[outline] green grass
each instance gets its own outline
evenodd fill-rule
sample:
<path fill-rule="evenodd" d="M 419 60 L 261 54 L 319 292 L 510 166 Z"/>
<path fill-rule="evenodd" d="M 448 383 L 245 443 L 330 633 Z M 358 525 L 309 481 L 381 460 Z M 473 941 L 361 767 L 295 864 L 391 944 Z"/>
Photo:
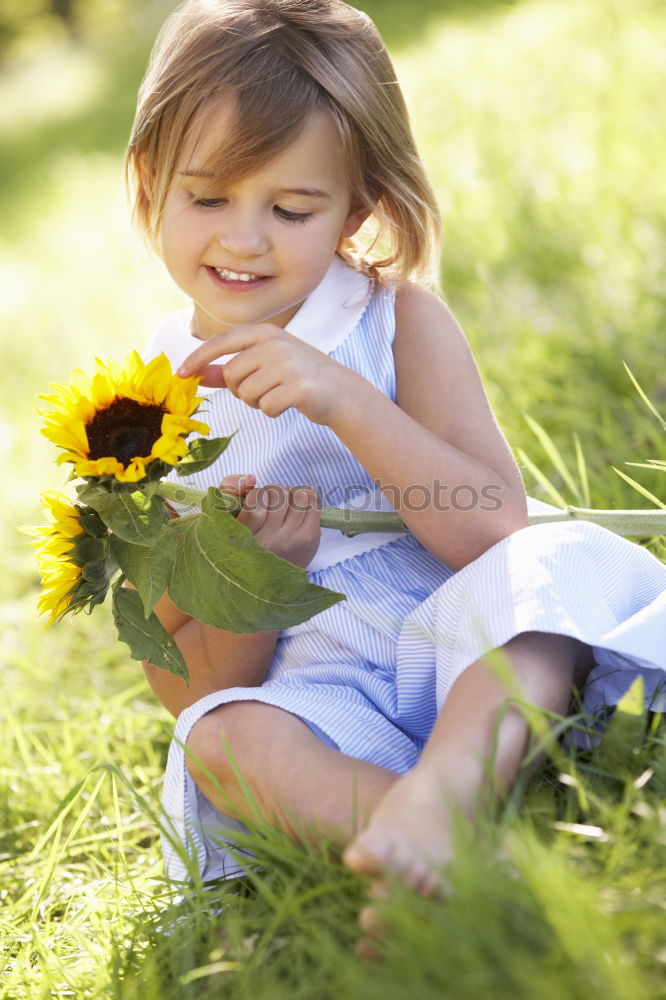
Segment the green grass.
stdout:
<path fill-rule="evenodd" d="M 38 519 L 38 493 L 63 481 L 37 428 L 36 395 L 97 355 L 119 357 L 146 339 L 158 317 L 183 301 L 130 231 L 123 199 L 120 162 L 137 84 L 161 4 L 137 5 L 122 33 L 78 50 L 56 45 L 9 69 L 1 80 L 0 297 L 4 361 L 0 375 L 0 450 L 4 456 L 0 660 L 3 682 L 0 710 L 0 997 L 15 1000 L 43 998 L 388 998 L 582 998 L 601 991 L 608 1000 L 666 998 L 663 916 L 666 905 L 666 747 L 656 719 L 622 715 L 600 747 L 582 754 L 561 750 L 554 765 L 527 789 L 519 788 L 501 815 L 485 823 L 477 843 L 463 837 L 447 905 L 396 895 L 387 906 L 382 963 L 364 964 L 352 954 L 363 886 L 319 850 L 297 848 L 276 834 L 254 838 L 258 868 L 239 896 L 237 884 L 181 901 L 163 880 L 158 841 L 160 783 L 172 724 L 115 638 L 107 609 L 45 631 L 36 617 L 37 579 L 27 541 L 16 527 Z M 660 95 L 664 88 L 663 7 L 657 0 L 489 3 L 367 3 L 390 42 L 445 216 L 442 286 L 468 332 L 501 422 L 520 457 L 530 493 L 551 500 L 548 483 L 568 502 L 611 508 L 650 505 L 612 466 L 663 498 L 663 470 L 625 464 L 664 458 L 662 426 L 635 390 L 623 360 L 659 411 L 664 412 L 663 334 L 666 314 L 666 132 Z M 664 558 L 664 540 L 648 542 Z"/>

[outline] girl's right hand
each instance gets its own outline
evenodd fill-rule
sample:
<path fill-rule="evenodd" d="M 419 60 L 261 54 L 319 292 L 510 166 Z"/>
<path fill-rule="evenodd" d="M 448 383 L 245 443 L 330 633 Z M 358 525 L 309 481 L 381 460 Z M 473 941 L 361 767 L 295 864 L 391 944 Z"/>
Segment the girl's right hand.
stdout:
<path fill-rule="evenodd" d="M 237 519 L 249 529 L 259 543 L 267 550 L 301 568 L 307 567 L 317 551 L 321 534 L 318 497 L 315 488 L 303 486 L 288 487 L 272 484 L 256 489 L 253 475 L 231 475 L 225 477 L 220 484 L 220 490 L 244 497 L 244 505 Z"/>
<path fill-rule="evenodd" d="M 207 339 L 185 359 L 178 369 L 178 374 L 183 377 L 198 375 L 202 385 L 226 389 L 248 406 L 260 410 L 268 417 L 275 418 L 293 407 L 314 423 L 328 426 L 334 429 L 349 409 L 349 400 L 357 397 L 363 388 L 370 389 L 370 383 L 359 374 L 313 346 L 271 323 L 262 323 L 254 325 L 239 325 L 217 333 Z M 231 359 L 222 364 L 214 363 L 228 354 Z"/>

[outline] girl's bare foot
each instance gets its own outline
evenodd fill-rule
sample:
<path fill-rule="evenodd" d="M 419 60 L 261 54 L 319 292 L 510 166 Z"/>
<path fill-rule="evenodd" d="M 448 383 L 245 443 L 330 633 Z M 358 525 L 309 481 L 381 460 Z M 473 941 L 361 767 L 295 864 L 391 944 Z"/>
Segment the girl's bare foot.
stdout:
<path fill-rule="evenodd" d="M 393 878 L 424 895 L 446 895 L 448 891 L 446 870 L 453 857 L 454 825 L 465 816 L 471 821 L 480 807 L 494 804 L 512 786 L 524 758 L 530 731 L 523 706 L 526 702 L 550 713 L 565 713 L 574 675 L 580 683 L 589 669 L 590 658 L 588 649 L 568 637 L 543 633 L 520 633 L 502 649 L 503 662 L 477 660 L 455 680 L 416 768 L 395 782 L 372 812 L 368 823 L 343 852 L 343 861 L 353 872 L 371 877 L 371 895 L 380 896 Z M 361 928 L 369 935 L 381 934 L 381 914 L 371 905 L 360 914 Z M 366 954 L 367 939 L 361 943 L 361 954 Z"/>
<path fill-rule="evenodd" d="M 370 877 L 373 885 L 372 894 L 379 895 L 383 894 L 385 881 L 393 875 L 422 895 L 446 894 L 448 888 L 445 870 L 452 857 L 451 813 L 439 775 L 428 767 L 420 765 L 394 783 L 373 812 L 368 823 L 343 852 L 343 860 L 346 866 L 356 873 Z M 360 920 L 369 921 L 374 910 L 372 906 Z"/>
<path fill-rule="evenodd" d="M 379 901 L 388 896 L 390 884 L 397 880 L 422 895 L 444 897 L 449 893 L 446 868 L 453 855 L 451 818 L 440 776 L 427 767 L 420 765 L 394 783 L 373 812 L 367 825 L 352 841 L 343 853 L 343 863 L 358 875 L 370 876 L 371 882 L 368 895 L 372 901 L 360 911 L 358 920 L 363 935 L 355 948 L 360 957 L 373 960 L 381 957 L 377 942 L 386 936 L 386 928 Z"/>
<path fill-rule="evenodd" d="M 445 866 L 452 860 L 452 824 L 454 815 L 474 817 L 480 804 L 497 801 L 513 783 L 526 750 L 530 729 L 518 699 L 555 713 L 565 712 L 577 663 L 585 656 L 585 668 L 589 669 L 588 649 L 568 637 L 541 633 L 523 633 L 511 640 L 501 651 L 502 663 L 480 660 L 468 667 L 454 682 L 416 768 L 395 782 L 372 812 L 368 823 L 344 851 L 343 862 L 352 870 L 379 883 L 387 874 L 397 876 L 408 886 L 423 894 L 446 890 Z"/>
<path fill-rule="evenodd" d="M 323 743 L 300 718 L 280 708 L 250 700 L 227 703 L 214 709 L 196 722 L 188 739 L 187 767 L 200 789 L 223 812 L 246 821 L 256 817 L 257 808 L 263 817 L 295 839 L 318 842 L 324 837 L 337 847 L 344 847 L 398 778 L 389 770 L 345 755 Z"/>

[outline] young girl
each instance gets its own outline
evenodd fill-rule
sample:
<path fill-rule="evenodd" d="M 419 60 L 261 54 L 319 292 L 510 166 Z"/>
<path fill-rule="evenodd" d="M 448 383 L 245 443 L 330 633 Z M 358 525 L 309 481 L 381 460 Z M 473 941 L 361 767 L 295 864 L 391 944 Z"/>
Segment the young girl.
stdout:
<path fill-rule="evenodd" d="M 218 463 L 197 477 L 201 488 L 219 483 L 246 496 L 240 519 L 266 548 L 308 570 L 310 580 L 345 594 L 347 600 L 280 634 L 234 635 L 191 620 L 164 597 L 156 611 L 187 659 L 191 684 L 146 664 L 148 678 L 161 701 L 179 718 L 165 776 L 165 808 L 185 848 L 166 843 L 168 873 L 175 879 L 186 877 L 185 850 L 195 857 L 205 880 L 235 874 L 240 864 L 225 846 L 251 811 L 230 754 L 266 818 L 295 837 L 329 837 L 342 848 L 347 866 L 378 881 L 390 870 L 424 893 L 437 887 L 451 855 L 451 819 L 457 809 L 468 815 L 510 786 L 521 764 L 530 732 L 519 699 L 551 712 L 566 713 L 572 687 L 586 682 L 589 708 L 615 701 L 640 670 L 651 698 L 666 667 L 666 568 L 645 550 L 587 522 L 526 527 L 527 507 L 519 471 L 491 411 L 466 341 L 441 299 L 412 279 L 434 273 L 438 216 L 389 58 L 370 19 L 339 0 L 187 0 L 165 24 L 142 87 L 127 159 L 137 219 L 193 308 L 168 316 L 154 335 L 147 354 L 166 353 L 182 375 L 200 374 L 210 388 L 207 420 L 219 435 L 239 430 Z M 319 527 L 318 501 L 334 506 L 397 511 L 410 530 L 406 535 L 365 534 L 350 538 Z M 496 668 L 495 648 L 501 650 L 512 677 L 508 690 Z M 366 248 L 358 231 L 369 220 L 379 233 Z"/>

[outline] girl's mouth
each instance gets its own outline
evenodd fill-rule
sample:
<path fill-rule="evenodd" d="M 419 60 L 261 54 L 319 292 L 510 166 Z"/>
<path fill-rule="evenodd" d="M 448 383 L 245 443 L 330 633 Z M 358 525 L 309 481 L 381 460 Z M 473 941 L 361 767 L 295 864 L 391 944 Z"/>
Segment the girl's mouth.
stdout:
<path fill-rule="evenodd" d="M 249 290 L 265 283 L 270 280 L 270 275 L 257 275 L 250 272 L 238 272 L 224 268 L 218 268 L 206 265 L 206 269 L 216 284 L 228 289 L 241 290 Z"/>

